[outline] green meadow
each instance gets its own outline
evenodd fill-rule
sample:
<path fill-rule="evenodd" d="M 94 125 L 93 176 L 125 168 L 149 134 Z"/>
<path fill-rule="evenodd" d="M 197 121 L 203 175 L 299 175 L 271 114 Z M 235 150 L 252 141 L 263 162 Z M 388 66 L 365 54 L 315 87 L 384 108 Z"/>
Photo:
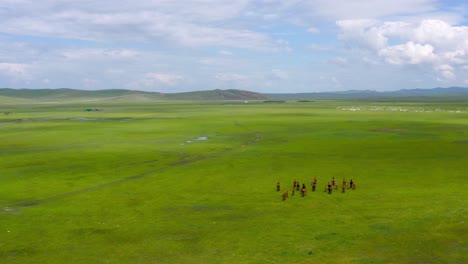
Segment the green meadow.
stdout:
<path fill-rule="evenodd" d="M 0 240 L 0 263 L 352 263 L 468 263 L 468 225 L 466 221 L 468 206 L 468 102 L 371 102 L 329 101 L 276 103 L 224 101 L 199 102 L 191 101 L 148 101 L 142 102 L 108 101 L 57 103 L 16 103 L 0 97 Z M 343 178 L 355 180 L 356 190 L 324 192 L 324 187 L 334 176 L 340 184 Z M 295 179 L 309 187 L 307 196 L 291 195 L 291 187 Z M 318 189 L 313 193 L 310 188 L 312 177 L 318 178 Z M 280 194 L 289 189 L 289 198 L 283 202 Z M 281 192 L 275 191 L 278 180 L 281 184 Z M 86 112 L 86 107 L 103 110 Z"/>

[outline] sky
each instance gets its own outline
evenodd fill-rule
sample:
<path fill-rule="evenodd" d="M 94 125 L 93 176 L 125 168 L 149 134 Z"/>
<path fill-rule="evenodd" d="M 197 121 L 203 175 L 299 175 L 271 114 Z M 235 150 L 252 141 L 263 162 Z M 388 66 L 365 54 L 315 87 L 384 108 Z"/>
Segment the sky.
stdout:
<path fill-rule="evenodd" d="M 388 91 L 401 89 L 468 86 L 468 1 L 462 0 L 219 0 L 0 0 L 0 88 L 70 88 L 91 90 L 106 89 L 126 89 L 161 92 L 166 93 L 218 89 L 240 89 L 258 92 L 289 93 L 358 90 Z"/>

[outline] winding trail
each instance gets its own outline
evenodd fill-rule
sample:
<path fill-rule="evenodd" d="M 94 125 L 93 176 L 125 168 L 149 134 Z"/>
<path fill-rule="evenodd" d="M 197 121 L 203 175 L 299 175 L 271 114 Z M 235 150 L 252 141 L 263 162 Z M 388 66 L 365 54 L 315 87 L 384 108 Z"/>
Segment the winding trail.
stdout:
<path fill-rule="evenodd" d="M 138 174 L 130 176 L 117 180 L 92 186 L 77 190 L 59 194 L 51 196 L 46 198 L 30 201 L 13 204 L 9 206 L 4 206 L 0 207 L 4 211 L 8 211 L 17 209 L 45 204 L 57 201 L 66 198 L 94 191 L 121 184 L 127 182 L 136 180 L 141 179 L 152 174 L 164 171 L 175 167 L 189 164 L 205 160 L 216 158 L 226 153 L 232 152 L 236 150 L 256 142 L 260 141 L 262 138 L 260 133 L 255 133 L 255 139 L 244 143 L 235 148 L 227 148 L 212 154 L 184 160 L 174 162 L 162 168 L 155 169 Z"/>

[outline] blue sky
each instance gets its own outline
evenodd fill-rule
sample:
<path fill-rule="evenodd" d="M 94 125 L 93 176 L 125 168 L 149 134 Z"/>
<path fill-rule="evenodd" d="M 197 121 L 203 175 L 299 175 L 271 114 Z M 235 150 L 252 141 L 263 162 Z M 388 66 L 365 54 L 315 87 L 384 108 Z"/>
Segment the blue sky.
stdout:
<path fill-rule="evenodd" d="M 115 88 L 165 92 L 217 89 L 242 89 L 260 92 L 308 92 L 368 89 L 382 91 L 412 88 L 425 88 L 459 86 L 468 86 L 468 5 L 465 1 L 411 0 L 291 0 L 287 1 L 273 0 L 162 0 L 140 1 L 118 0 L 107 1 L 81 0 L 0 0 L 0 87 L 21 88 L 49 88 L 106 89 Z"/>

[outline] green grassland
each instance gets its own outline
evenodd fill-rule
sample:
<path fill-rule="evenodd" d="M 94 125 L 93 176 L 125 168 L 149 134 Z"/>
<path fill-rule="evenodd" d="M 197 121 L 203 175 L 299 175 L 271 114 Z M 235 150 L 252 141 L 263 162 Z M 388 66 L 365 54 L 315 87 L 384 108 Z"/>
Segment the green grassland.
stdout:
<path fill-rule="evenodd" d="M 467 193 L 468 143 L 468 103 L 406 102 L 346 102 L 332 101 L 269 103 L 171 101 L 114 102 L 110 101 L 59 104 L 12 102 L 4 97 L 0 109 L 0 263 L 468 263 Z M 332 177 L 356 181 L 357 189 L 329 195 L 322 188 Z M 280 192 L 276 192 L 276 182 L 281 181 L 283 191 L 291 188 L 294 178 L 308 186 L 309 192 L 305 198 L 297 194 L 282 202 Z M 318 178 L 318 190 L 311 193 L 309 184 L 314 176 Z M 90 106 L 104 111 L 84 112 Z M 2 115 L 6 110 L 15 114 Z"/>

